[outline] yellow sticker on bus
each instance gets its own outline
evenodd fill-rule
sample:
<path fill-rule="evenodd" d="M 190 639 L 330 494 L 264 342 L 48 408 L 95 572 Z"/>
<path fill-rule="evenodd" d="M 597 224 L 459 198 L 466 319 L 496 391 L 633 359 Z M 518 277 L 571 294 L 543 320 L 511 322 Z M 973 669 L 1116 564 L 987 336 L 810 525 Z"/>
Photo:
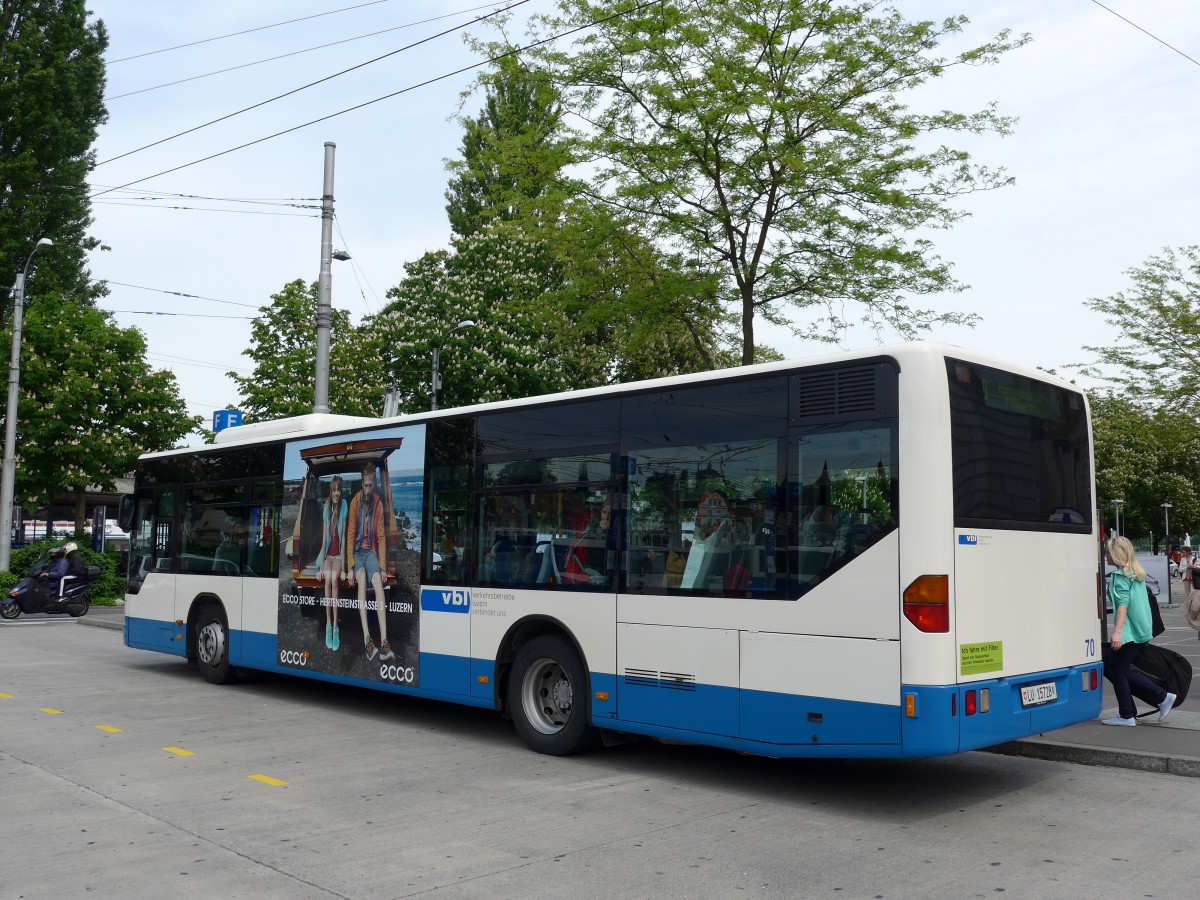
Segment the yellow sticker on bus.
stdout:
<path fill-rule="evenodd" d="M 960 670 L 962 675 L 970 675 L 1001 671 L 1003 667 L 1003 642 L 986 642 L 975 644 L 966 644 L 960 645 Z"/>

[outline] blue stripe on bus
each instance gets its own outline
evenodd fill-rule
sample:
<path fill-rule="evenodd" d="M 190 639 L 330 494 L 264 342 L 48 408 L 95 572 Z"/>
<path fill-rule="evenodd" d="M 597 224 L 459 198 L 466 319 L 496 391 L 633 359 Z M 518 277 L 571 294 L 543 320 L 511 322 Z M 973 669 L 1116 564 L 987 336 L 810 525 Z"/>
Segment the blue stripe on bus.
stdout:
<path fill-rule="evenodd" d="M 176 634 L 185 634 L 183 629 L 170 622 L 125 616 L 124 625 L 124 637 L 126 645 L 132 648 L 157 651 L 179 656 L 186 656 L 186 639 L 176 639 Z"/>
<path fill-rule="evenodd" d="M 1102 670 L 1099 663 L 1041 673 L 948 686 L 903 685 L 897 706 L 704 685 L 629 684 L 608 673 L 590 672 L 592 722 L 599 727 L 653 737 L 691 742 L 777 757 L 844 757 L 911 758 L 941 755 L 985 747 L 1073 724 L 1101 714 L 1102 689 L 1083 691 L 1083 674 Z M 232 661 L 238 666 L 486 708 L 495 707 L 495 661 L 423 652 L 420 658 L 420 687 L 412 688 L 304 670 L 278 664 L 277 635 L 240 630 L 230 635 Z M 126 617 L 125 638 L 127 646 L 184 656 L 185 644 L 172 622 Z M 1059 699 L 1043 706 L 1021 708 L 1020 686 L 1047 682 L 1055 683 Z M 966 716 L 966 691 L 990 691 L 990 711 Z M 916 717 L 904 716 L 904 698 L 913 695 Z"/>

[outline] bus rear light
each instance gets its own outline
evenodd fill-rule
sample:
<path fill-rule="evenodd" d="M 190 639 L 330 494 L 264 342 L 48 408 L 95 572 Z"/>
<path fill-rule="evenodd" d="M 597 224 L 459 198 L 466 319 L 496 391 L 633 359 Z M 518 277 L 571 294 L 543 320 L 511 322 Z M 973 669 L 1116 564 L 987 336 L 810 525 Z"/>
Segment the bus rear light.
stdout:
<path fill-rule="evenodd" d="M 1083 692 L 1095 691 L 1098 687 L 1098 670 L 1093 669 L 1082 672 L 1082 684 Z"/>
<path fill-rule="evenodd" d="M 967 716 L 975 715 L 977 711 L 977 699 L 975 690 L 967 690 L 964 696 L 964 714 Z"/>
<path fill-rule="evenodd" d="M 905 694 L 905 716 L 908 718 L 916 718 L 916 694 L 909 694 Z"/>
<path fill-rule="evenodd" d="M 1098 689 L 1099 685 L 1099 669 L 1091 669 L 1090 675 L 1091 689 L 1094 691 Z"/>
<path fill-rule="evenodd" d="M 949 633 L 948 575 L 922 575 L 912 582 L 905 590 L 903 596 L 903 609 L 905 617 L 919 630 L 926 633 Z"/>
<path fill-rule="evenodd" d="M 979 691 L 979 712 L 982 714 L 990 712 L 990 689 L 984 688 Z"/>

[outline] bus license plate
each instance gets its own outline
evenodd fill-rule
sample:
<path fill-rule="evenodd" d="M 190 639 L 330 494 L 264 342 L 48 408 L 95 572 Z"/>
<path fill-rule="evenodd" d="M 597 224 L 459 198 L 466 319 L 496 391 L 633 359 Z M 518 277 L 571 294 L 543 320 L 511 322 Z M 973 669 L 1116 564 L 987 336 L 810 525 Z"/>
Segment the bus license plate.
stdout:
<path fill-rule="evenodd" d="M 1023 707 L 1028 707 L 1052 702 L 1057 700 L 1057 692 L 1055 683 L 1049 683 L 1029 685 L 1021 687 L 1021 703 Z"/>

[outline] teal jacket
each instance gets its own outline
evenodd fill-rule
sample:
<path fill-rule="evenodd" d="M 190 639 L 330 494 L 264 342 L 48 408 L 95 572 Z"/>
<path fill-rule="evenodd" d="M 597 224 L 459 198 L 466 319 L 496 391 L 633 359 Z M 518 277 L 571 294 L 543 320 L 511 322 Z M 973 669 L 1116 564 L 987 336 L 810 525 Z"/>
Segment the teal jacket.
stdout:
<path fill-rule="evenodd" d="M 1145 582 L 1125 575 L 1120 569 L 1111 572 L 1109 587 L 1109 599 L 1113 602 L 1114 614 L 1119 607 L 1126 607 L 1126 616 L 1120 637 L 1123 643 L 1149 643 L 1152 638 L 1152 619 Z"/>

